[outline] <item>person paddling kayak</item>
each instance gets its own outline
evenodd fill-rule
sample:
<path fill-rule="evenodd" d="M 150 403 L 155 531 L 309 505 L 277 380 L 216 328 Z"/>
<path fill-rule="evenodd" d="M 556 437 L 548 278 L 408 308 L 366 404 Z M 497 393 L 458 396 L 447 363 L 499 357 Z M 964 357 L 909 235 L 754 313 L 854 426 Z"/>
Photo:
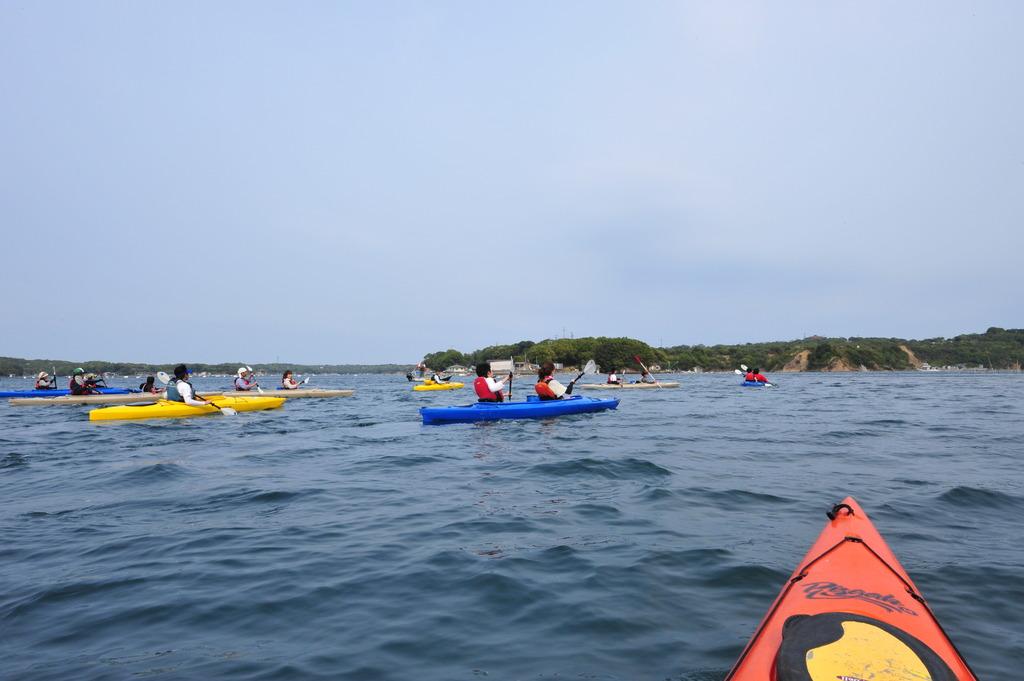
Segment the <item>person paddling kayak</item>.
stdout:
<path fill-rule="evenodd" d="M 204 406 L 208 404 L 207 401 L 197 396 L 192 385 L 188 379 L 192 372 L 183 364 L 179 364 L 173 369 L 174 377 L 169 383 L 166 390 L 165 399 L 171 401 L 182 402 L 190 406 Z"/>
<path fill-rule="evenodd" d="M 749 370 L 747 374 L 745 375 L 744 380 L 750 382 L 767 383 L 768 379 L 763 375 L 760 372 L 759 368 L 756 367 Z"/>
<path fill-rule="evenodd" d="M 473 387 L 478 397 L 478 402 L 500 402 L 504 401 L 504 395 L 503 391 L 505 384 L 505 379 L 498 381 L 494 380 L 490 364 L 486 362 L 477 365 L 476 368 L 477 377 L 474 381 Z M 513 375 L 510 370 L 508 377 L 510 381 Z"/>
<path fill-rule="evenodd" d="M 56 388 L 56 376 L 51 377 L 47 372 L 43 371 L 37 375 L 35 383 L 35 390 L 51 390 Z"/>
<path fill-rule="evenodd" d="M 445 377 L 441 377 L 438 372 L 433 372 L 430 380 L 437 384 L 449 382 L 452 376 Z"/>
<path fill-rule="evenodd" d="M 638 383 L 655 384 L 657 381 L 649 371 L 643 368 L 640 378 L 637 382 Z"/>
<path fill-rule="evenodd" d="M 254 378 L 253 371 L 248 367 L 240 367 L 237 371 L 237 375 L 234 381 L 234 389 L 237 391 L 250 391 L 256 389 L 258 385 Z"/>
<path fill-rule="evenodd" d="M 76 368 L 72 374 L 69 383 L 69 391 L 71 395 L 80 396 L 84 395 L 99 394 L 99 392 L 96 388 L 96 377 L 92 374 L 86 374 L 83 368 Z"/>
<path fill-rule="evenodd" d="M 286 390 L 295 390 L 300 387 L 301 383 L 296 381 L 293 376 L 293 372 L 290 370 L 286 370 L 282 376 L 282 388 Z"/>
<path fill-rule="evenodd" d="M 538 381 L 535 385 L 535 389 L 541 401 L 562 399 L 566 395 L 571 395 L 576 379 L 572 380 L 567 387 L 563 385 L 553 377 L 555 368 L 553 363 L 549 361 L 543 363 L 538 371 Z"/>
<path fill-rule="evenodd" d="M 153 394 L 158 394 L 164 391 L 164 389 L 155 387 L 155 378 L 152 376 L 147 376 L 145 383 L 140 384 L 139 388 L 141 392 Z"/>
<path fill-rule="evenodd" d="M 615 384 L 622 385 L 622 380 L 617 376 L 615 368 L 608 375 L 606 383 L 609 384 Z"/>

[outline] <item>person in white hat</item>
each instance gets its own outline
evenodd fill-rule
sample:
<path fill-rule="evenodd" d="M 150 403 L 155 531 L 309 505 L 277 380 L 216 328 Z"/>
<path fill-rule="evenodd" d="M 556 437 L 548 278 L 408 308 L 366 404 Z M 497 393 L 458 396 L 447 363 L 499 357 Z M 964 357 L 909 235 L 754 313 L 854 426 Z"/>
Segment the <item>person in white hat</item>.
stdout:
<path fill-rule="evenodd" d="M 51 378 L 47 372 L 41 371 L 37 376 L 35 383 L 35 390 L 48 390 L 56 388 L 56 378 L 55 376 Z"/>
<path fill-rule="evenodd" d="M 251 367 L 243 366 L 238 369 L 236 378 L 234 380 L 234 389 L 237 391 L 250 391 L 258 388 L 258 384 L 255 380 Z"/>

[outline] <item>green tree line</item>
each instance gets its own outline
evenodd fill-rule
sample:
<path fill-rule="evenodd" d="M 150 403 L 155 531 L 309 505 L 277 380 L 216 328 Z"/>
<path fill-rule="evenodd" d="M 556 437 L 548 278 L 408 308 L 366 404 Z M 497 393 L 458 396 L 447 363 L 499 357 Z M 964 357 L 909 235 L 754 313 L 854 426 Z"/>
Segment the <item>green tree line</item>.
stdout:
<path fill-rule="evenodd" d="M 539 342 L 523 341 L 514 344 L 490 346 L 469 352 L 450 349 L 427 354 L 423 359 L 429 367 L 440 370 L 455 364 L 470 366 L 486 360 L 507 358 L 539 364 L 547 360 L 576 368 L 593 358 L 604 371 L 615 369 L 640 370 L 633 356 L 639 356 L 646 365 L 656 364 L 667 370 L 731 370 L 743 364 L 769 371 L 779 371 L 803 352 L 807 352 L 806 370 L 826 370 L 843 366 L 854 369 L 862 367 L 871 370 L 906 370 L 916 367 L 903 347 L 911 351 L 918 360 L 937 366 L 982 366 L 995 369 L 1019 369 L 1024 362 L 1024 329 L 1005 329 L 993 327 L 982 334 L 967 334 L 954 337 L 917 340 L 860 337 L 840 338 L 811 337 L 805 339 L 729 345 L 653 347 L 639 340 L 627 338 L 588 337 L 572 339 L 547 339 Z"/>

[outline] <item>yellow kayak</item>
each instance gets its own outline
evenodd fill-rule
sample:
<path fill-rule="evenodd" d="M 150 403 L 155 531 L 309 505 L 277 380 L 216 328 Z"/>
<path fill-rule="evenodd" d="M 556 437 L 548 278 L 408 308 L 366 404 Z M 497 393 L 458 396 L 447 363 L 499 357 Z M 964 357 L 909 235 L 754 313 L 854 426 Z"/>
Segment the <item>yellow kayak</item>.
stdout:
<path fill-rule="evenodd" d="M 154 404 L 144 405 L 128 405 L 108 407 L 91 410 L 89 414 L 90 421 L 125 420 L 163 418 L 181 418 L 221 413 L 215 406 L 190 406 L 180 402 L 161 400 Z M 285 398 L 256 396 L 250 397 L 217 397 L 211 397 L 211 402 L 222 407 L 229 407 L 237 411 L 255 411 L 279 408 L 284 404 Z"/>
<path fill-rule="evenodd" d="M 426 391 L 449 390 L 458 389 L 464 387 L 464 383 L 460 382 L 452 382 L 438 383 L 428 380 L 422 385 L 417 385 L 412 389 L 415 391 Z"/>

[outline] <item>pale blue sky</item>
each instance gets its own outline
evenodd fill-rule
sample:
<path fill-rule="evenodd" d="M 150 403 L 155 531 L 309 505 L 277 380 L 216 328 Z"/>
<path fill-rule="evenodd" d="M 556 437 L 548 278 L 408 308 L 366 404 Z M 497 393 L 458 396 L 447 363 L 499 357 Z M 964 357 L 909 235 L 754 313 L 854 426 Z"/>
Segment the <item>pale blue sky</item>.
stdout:
<path fill-rule="evenodd" d="M 785 339 L 811 334 L 925 337 L 1024 325 L 1024 236 L 1024 3 L 1014 2 L 515 2 L 40 2 L 0 0 L 0 209 L 5 249 L 0 355 L 166 361 L 406 362 L 430 351 L 561 335 L 626 335 L 665 345 Z"/>

